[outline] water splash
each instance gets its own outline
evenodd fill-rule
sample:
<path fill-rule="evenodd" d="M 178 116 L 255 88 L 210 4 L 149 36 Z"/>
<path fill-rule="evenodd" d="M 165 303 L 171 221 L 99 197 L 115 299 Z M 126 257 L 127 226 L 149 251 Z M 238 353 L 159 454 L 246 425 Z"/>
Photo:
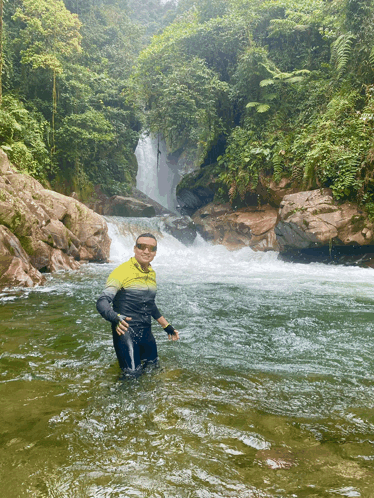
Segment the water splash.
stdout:
<path fill-rule="evenodd" d="M 133 254 L 133 248 L 136 237 L 143 232 L 152 232 L 158 240 L 158 248 L 157 255 L 152 265 L 160 270 L 159 274 L 174 281 L 181 279 L 185 282 L 222 282 L 239 285 L 248 283 L 264 290 L 275 291 L 282 291 L 285 295 L 292 294 L 296 289 L 327 293 L 350 294 L 355 287 L 358 293 L 374 294 L 373 281 L 373 270 L 352 266 L 329 266 L 321 263 L 303 264 L 290 263 L 279 260 L 277 252 L 256 252 L 247 247 L 232 252 L 222 245 L 212 245 L 198 236 L 192 246 L 187 247 L 165 231 L 162 217 L 148 218 L 134 218 L 106 217 L 110 236 L 112 240 L 110 259 L 112 263 L 120 263 L 130 258 Z"/>

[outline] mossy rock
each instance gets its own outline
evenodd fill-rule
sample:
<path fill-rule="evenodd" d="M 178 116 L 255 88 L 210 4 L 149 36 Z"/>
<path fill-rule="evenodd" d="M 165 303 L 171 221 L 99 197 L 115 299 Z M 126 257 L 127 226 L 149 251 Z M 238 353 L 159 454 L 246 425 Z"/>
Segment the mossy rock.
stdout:
<path fill-rule="evenodd" d="M 192 189 L 198 187 L 207 187 L 211 189 L 216 192 L 220 186 L 220 182 L 218 181 L 218 177 L 221 172 L 221 169 L 217 162 L 210 165 L 202 167 L 195 171 L 183 177 L 180 183 L 178 184 L 176 193 L 183 189 Z"/>
<path fill-rule="evenodd" d="M 32 237 L 26 236 L 21 236 L 18 238 L 20 242 L 22 247 L 29 256 L 33 256 L 35 253 L 35 251 Z"/>

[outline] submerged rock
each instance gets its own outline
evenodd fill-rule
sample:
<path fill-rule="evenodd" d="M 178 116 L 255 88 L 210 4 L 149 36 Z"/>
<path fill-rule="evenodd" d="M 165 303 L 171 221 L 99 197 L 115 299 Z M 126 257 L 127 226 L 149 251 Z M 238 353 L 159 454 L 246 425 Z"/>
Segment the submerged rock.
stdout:
<path fill-rule="evenodd" d="M 197 211 L 193 217 L 197 230 L 203 238 L 216 244 L 222 244 L 232 250 L 247 246 L 256 251 L 264 251 L 277 250 L 277 244 L 274 229 L 277 219 L 277 210 L 269 205 L 262 206 L 261 208 L 252 207 L 242 208 L 234 211 L 229 204 L 219 205 L 212 203 Z"/>
<path fill-rule="evenodd" d="M 171 215 L 163 219 L 164 223 L 164 227 L 165 231 L 187 246 L 191 245 L 194 241 L 197 234 L 196 227 L 193 221 L 190 217 L 186 216 L 180 217 Z"/>
<path fill-rule="evenodd" d="M 0 223 L 3 227 L 0 275 L 0 286 L 19 285 L 29 286 L 42 283 L 44 279 L 39 271 L 54 271 L 62 269 L 77 269 L 81 261 L 93 261 L 98 262 L 109 261 L 110 240 L 105 220 L 75 199 L 44 188 L 38 181 L 27 175 L 16 172 L 10 165 L 4 152 L 0 150 Z"/>

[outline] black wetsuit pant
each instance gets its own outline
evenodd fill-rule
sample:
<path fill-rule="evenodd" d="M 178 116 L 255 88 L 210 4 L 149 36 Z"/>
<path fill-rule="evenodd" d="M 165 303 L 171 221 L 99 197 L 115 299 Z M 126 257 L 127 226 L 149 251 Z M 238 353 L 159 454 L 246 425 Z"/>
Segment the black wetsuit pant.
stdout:
<path fill-rule="evenodd" d="M 151 330 L 151 326 L 145 327 L 129 327 L 127 332 L 123 335 L 118 335 L 116 329 L 116 325 L 112 324 L 113 342 L 116 353 L 119 363 L 121 369 L 127 373 L 136 374 L 142 370 L 142 361 L 144 361 L 144 367 L 148 363 L 156 363 L 158 358 L 156 342 Z"/>

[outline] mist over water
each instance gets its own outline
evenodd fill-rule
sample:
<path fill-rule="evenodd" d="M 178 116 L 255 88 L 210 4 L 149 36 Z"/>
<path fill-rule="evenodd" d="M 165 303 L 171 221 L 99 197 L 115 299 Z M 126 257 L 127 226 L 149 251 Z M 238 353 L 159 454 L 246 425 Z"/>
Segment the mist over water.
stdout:
<path fill-rule="evenodd" d="M 45 288 L 4 292 L 0 295 L 1 331 L 0 383 L 1 405 L 0 490 L 5 497 L 64 497 L 294 497 L 373 496 L 374 422 L 373 270 L 317 264 L 303 265 L 280 262 L 275 253 L 256 253 L 248 248 L 232 252 L 221 246 L 212 246 L 199 239 L 189 249 L 162 231 L 162 220 L 108 218 L 112 242 L 111 264 L 82 266 L 81 271 L 51 275 Z M 158 281 L 157 303 L 164 315 L 180 331 L 181 341 L 171 343 L 156 323 L 154 329 L 160 356 L 160 368 L 148 371 L 136 381 L 122 380 L 111 342 L 110 326 L 95 312 L 94 304 L 110 271 L 133 254 L 134 237 L 145 230 L 158 234 L 158 253 L 153 263 Z"/>

